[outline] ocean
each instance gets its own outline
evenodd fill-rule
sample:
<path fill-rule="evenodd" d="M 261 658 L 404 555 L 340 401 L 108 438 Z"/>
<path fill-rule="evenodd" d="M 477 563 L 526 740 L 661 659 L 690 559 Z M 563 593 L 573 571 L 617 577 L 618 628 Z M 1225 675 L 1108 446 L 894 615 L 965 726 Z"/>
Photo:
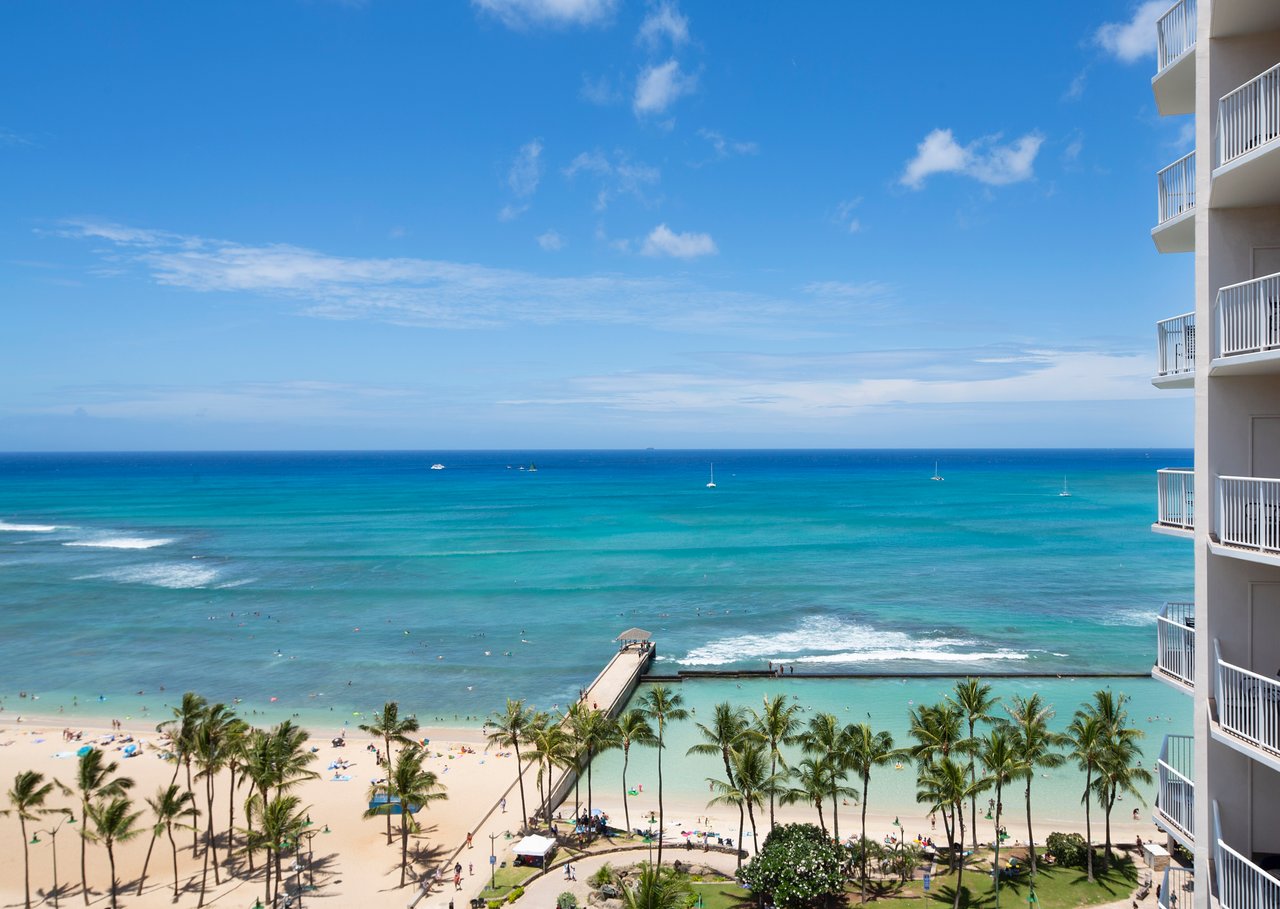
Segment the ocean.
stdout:
<path fill-rule="evenodd" d="M 188 688 L 239 706 L 247 716 L 352 722 L 390 698 L 428 722 L 473 723 L 512 695 L 546 708 L 569 703 L 609 657 L 618 631 L 640 625 L 656 636 L 659 672 L 794 665 L 797 672 L 894 676 L 931 672 L 1045 674 L 1050 700 L 1057 675 L 1148 673 L 1155 649 L 1155 615 L 1163 600 L 1191 598 L 1192 554 L 1188 544 L 1152 534 L 1156 468 L 1191 465 L 1190 450 L 792 451 L 788 450 L 305 453 L 0 454 L 0 695 L 7 710 L 158 716 Z M 817 682 L 855 716 L 874 685 L 948 685 L 897 679 L 875 683 Z M 1134 712 L 1165 716 L 1181 696 L 1152 681 L 1121 680 L 1145 700 Z M 713 462 L 717 488 L 705 488 Z"/>

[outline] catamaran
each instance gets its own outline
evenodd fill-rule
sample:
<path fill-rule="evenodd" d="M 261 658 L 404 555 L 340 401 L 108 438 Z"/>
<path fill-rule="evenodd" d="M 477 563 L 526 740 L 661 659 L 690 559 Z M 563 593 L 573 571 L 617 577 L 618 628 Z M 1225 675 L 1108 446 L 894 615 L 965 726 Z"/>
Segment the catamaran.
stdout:
<path fill-rule="evenodd" d="M 934 481 L 943 481 L 946 479 L 940 475 L 938 471 L 938 463 L 939 462 L 935 461 L 935 469 L 933 474 L 930 479 Z"/>
<path fill-rule="evenodd" d="M 710 466 L 710 479 L 705 488 L 712 489 L 716 488 L 716 484 L 714 478 L 714 465 L 713 462 Z"/>

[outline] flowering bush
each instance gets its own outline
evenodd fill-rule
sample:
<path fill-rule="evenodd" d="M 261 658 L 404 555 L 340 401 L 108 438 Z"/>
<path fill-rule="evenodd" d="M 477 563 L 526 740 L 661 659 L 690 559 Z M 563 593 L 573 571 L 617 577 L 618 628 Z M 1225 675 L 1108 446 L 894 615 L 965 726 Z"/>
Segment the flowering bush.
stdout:
<path fill-rule="evenodd" d="M 759 854 L 741 870 L 741 882 L 758 896 L 765 896 L 782 909 L 813 906 L 843 892 L 845 883 L 843 850 L 818 827 L 810 824 L 790 824 L 776 827 L 767 838 Z"/>

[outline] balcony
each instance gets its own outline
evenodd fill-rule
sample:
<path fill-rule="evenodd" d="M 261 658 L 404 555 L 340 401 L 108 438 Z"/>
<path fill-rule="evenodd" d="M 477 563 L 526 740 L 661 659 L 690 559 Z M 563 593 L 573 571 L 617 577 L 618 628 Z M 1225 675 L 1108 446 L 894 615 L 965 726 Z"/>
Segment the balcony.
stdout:
<path fill-rule="evenodd" d="M 1167 682 L 1188 694 L 1194 691 L 1195 670 L 1194 666 L 1195 642 L 1194 603 L 1172 602 L 1164 604 L 1160 611 L 1157 622 L 1158 652 L 1152 675 L 1156 679 Z"/>
<path fill-rule="evenodd" d="M 1280 909 L 1280 882 L 1252 860 L 1234 849 L 1226 843 L 1221 830 L 1219 804 L 1214 800 L 1213 807 L 1214 835 L 1213 855 L 1216 875 L 1218 904 L 1223 909 Z"/>
<path fill-rule="evenodd" d="M 1220 641 L 1214 640 L 1216 722 L 1213 726 L 1214 736 L 1239 751 L 1276 769 L 1280 769 L 1280 682 L 1228 662 L 1223 658 Z"/>
<path fill-rule="evenodd" d="M 1193 906 L 1194 880 L 1192 869 L 1171 864 L 1165 869 L 1157 903 L 1158 909 L 1189 909 Z"/>
<path fill-rule="evenodd" d="M 1214 360 L 1210 368 L 1212 374 L 1253 374 L 1280 371 L 1280 273 L 1221 288 L 1215 300 L 1216 335 L 1214 339 Z"/>
<path fill-rule="evenodd" d="M 1195 169 L 1196 155 L 1193 151 L 1157 173 L 1158 207 L 1158 224 L 1152 231 L 1152 237 L 1159 252 L 1164 253 L 1191 252 L 1194 248 L 1194 216 L 1196 201 Z"/>
<path fill-rule="evenodd" d="M 1280 480 L 1264 478 L 1221 476 L 1216 479 L 1218 506 L 1215 524 L 1214 551 L 1219 554 L 1232 555 L 1267 564 L 1280 564 Z"/>
<path fill-rule="evenodd" d="M 1158 322 L 1157 327 L 1158 355 L 1157 374 L 1152 380 L 1152 384 L 1162 388 L 1181 388 L 1190 387 L 1194 384 L 1195 336 L 1195 313 L 1191 312 Z"/>
<path fill-rule="evenodd" d="M 1158 500 L 1157 507 L 1157 520 L 1153 527 L 1153 531 L 1179 536 L 1192 537 L 1194 529 L 1194 471 L 1189 469 L 1170 468 L 1157 471 Z"/>
<path fill-rule="evenodd" d="M 1160 757 L 1157 763 L 1158 787 L 1153 819 L 1157 826 L 1164 830 L 1188 850 L 1194 849 L 1194 784 L 1192 778 L 1194 746 L 1194 736 L 1166 735 L 1161 748 Z"/>
<path fill-rule="evenodd" d="M 1157 21 L 1158 70 L 1151 82 L 1160 115 L 1194 114 L 1195 52 L 1197 25 L 1196 0 L 1179 0 Z"/>
<path fill-rule="evenodd" d="M 1277 63 L 1259 76 L 1222 97 L 1218 106 L 1217 137 L 1217 164 L 1213 174 L 1211 205 L 1224 208 L 1276 204 L 1280 199 L 1280 67 Z"/>

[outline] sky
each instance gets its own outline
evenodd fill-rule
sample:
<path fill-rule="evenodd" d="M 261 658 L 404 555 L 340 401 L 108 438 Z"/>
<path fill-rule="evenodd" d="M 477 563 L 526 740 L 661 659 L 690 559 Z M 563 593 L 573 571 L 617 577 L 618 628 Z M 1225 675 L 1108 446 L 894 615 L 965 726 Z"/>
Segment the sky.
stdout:
<path fill-rule="evenodd" d="M 10 1 L 0 6 L 0 389 L 0 450 L 1035 447 L 1189 447 L 1193 408 L 1188 392 L 1154 390 L 1155 322 L 1193 309 L 1191 256 L 1155 252 L 1156 172 L 1191 149 L 1191 117 L 1159 118 L 1152 95 L 1156 19 L 1168 2 L 808 3 L 621 0 L 286 0 L 210 3 Z"/>

